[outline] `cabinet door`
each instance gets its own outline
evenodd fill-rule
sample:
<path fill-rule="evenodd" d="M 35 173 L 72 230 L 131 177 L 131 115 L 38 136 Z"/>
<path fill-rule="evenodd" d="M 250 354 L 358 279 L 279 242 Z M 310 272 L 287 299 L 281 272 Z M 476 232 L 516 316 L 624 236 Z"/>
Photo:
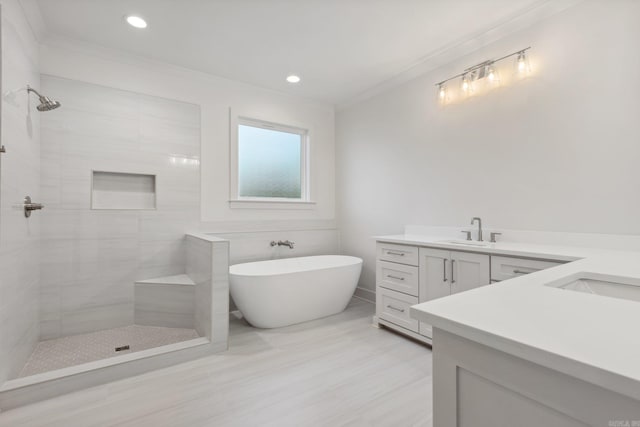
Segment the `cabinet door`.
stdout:
<path fill-rule="evenodd" d="M 423 302 L 439 298 L 450 295 L 451 265 L 449 251 L 429 248 L 419 248 L 419 302 Z M 432 338 L 432 330 L 431 325 L 420 321 L 419 328 L 419 334 Z"/>
<path fill-rule="evenodd" d="M 490 259 L 489 255 L 451 251 L 451 294 L 461 292 L 490 284 Z"/>
<path fill-rule="evenodd" d="M 419 253 L 420 258 L 419 263 L 419 285 L 419 301 L 423 302 L 450 295 L 451 266 L 450 259 L 450 251 L 427 248 L 420 248 Z"/>

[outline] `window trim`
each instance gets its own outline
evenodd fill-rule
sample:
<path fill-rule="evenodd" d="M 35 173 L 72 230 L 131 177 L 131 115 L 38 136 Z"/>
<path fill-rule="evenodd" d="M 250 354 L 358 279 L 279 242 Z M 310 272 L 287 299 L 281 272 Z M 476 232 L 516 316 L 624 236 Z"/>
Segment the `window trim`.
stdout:
<path fill-rule="evenodd" d="M 313 209 L 315 204 L 311 197 L 311 183 L 310 174 L 311 170 L 310 151 L 310 129 L 300 126 L 283 124 L 249 117 L 242 115 L 235 115 L 231 112 L 230 117 L 230 196 L 229 204 L 231 208 L 256 209 Z M 301 177 L 301 197 L 296 199 L 292 198 L 260 197 L 240 197 L 239 192 L 239 150 L 238 129 L 239 125 L 243 125 L 284 132 L 296 134 L 301 136 L 301 151 L 300 155 Z"/>

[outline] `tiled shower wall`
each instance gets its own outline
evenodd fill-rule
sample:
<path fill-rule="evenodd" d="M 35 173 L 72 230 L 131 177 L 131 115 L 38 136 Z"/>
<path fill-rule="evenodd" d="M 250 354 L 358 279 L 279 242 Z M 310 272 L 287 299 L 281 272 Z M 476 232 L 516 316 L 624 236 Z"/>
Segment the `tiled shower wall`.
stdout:
<path fill-rule="evenodd" d="M 37 202 L 40 196 L 40 150 L 39 119 L 43 116 L 35 109 L 37 98 L 27 98 L 26 85 L 39 86 L 38 45 L 17 1 L 11 0 L 1 0 L 2 58 L 2 133 L 0 143 L 6 147 L 6 153 L 0 155 L 0 383 L 19 372 L 38 340 L 38 300 L 40 212 L 36 212 L 27 220 L 19 207 L 25 196 L 30 195 Z"/>
<path fill-rule="evenodd" d="M 41 182 L 42 200 L 46 207 L 42 214 L 42 248 L 40 311 L 41 340 L 134 324 L 134 281 L 185 272 L 185 232 L 198 228 L 200 212 L 200 109 L 195 105 L 49 76 L 42 76 L 42 91 L 62 103 L 63 107 L 41 116 L 42 158 Z M 91 210 L 92 174 L 93 170 L 156 175 L 156 210 Z"/>

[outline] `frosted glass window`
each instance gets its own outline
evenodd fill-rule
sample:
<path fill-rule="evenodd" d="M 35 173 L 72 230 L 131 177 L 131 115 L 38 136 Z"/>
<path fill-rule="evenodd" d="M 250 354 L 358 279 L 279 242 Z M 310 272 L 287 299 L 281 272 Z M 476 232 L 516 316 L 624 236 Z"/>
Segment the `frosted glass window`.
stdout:
<path fill-rule="evenodd" d="M 304 146 L 305 132 L 288 131 L 280 129 L 271 129 L 243 124 L 239 124 L 238 129 L 238 196 L 242 198 L 271 198 L 304 199 Z"/>

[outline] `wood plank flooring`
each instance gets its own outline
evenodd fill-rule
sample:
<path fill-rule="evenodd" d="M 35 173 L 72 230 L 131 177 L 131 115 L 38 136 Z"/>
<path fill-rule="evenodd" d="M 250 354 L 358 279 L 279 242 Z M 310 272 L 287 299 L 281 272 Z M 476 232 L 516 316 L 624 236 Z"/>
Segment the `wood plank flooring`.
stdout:
<path fill-rule="evenodd" d="M 279 426 L 432 426 L 432 409 L 431 352 L 429 348 L 386 330 L 371 327 L 374 305 L 355 298 L 344 312 L 334 316 L 285 328 L 266 330 L 254 329 L 241 320 L 233 319 L 230 325 L 230 348 L 228 352 L 44 401 L 0 414 L 0 426 L 36 427 L 41 426 L 79 427 L 108 426 Z"/>

